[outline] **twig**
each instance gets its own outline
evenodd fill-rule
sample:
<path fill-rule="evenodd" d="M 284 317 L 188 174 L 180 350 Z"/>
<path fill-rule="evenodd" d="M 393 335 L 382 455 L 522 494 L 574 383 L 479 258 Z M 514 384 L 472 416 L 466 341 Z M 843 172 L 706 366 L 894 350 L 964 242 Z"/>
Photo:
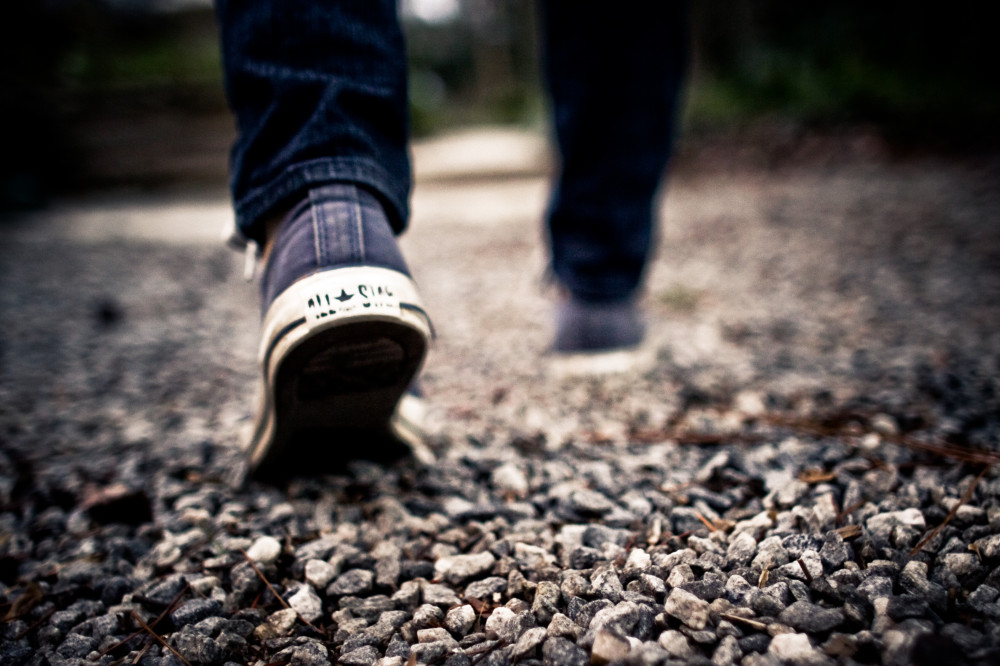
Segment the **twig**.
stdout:
<path fill-rule="evenodd" d="M 695 514 L 698 519 L 706 525 L 711 532 L 717 531 L 717 528 L 700 513 L 701 512 L 696 511 Z"/>
<path fill-rule="evenodd" d="M 254 571 L 263 582 L 271 593 L 285 609 L 291 609 L 290 605 L 279 595 L 272 585 L 248 555 L 244 549 L 239 550 Z M 296 616 L 307 626 L 317 633 L 323 635 L 319 629 L 306 619 L 295 609 Z"/>
<path fill-rule="evenodd" d="M 249 556 L 244 549 L 239 549 L 239 550 L 258 577 L 262 580 L 268 589 L 272 594 L 285 609 L 290 609 L 290 607 L 286 601 L 279 595 L 272 585 Z"/>
<path fill-rule="evenodd" d="M 839 523 L 843 521 L 843 519 L 865 504 L 866 500 L 862 498 L 858 500 L 852 504 L 841 511 L 836 517 L 835 522 Z"/>
<path fill-rule="evenodd" d="M 155 627 L 174 609 L 181 598 L 188 590 L 190 586 L 186 584 L 154 621 L 148 626 L 151 628 Z M 139 629 L 127 637 L 103 651 L 99 656 L 103 657 L 111 653 L 124 645 L 144 632 L 144 629 Z"/>
<path fill-rule="evenodd" d="M 991 467 L 985 465 L 969 486 L 958 502 L 951 510 L 946 517 L 943 522 L 936 527 L 923 538 L 909 553 L 909 558 L 915 556 L 923 547 L 928 542 L 932 539 L 953 519 L 959 508 L 970 500 L 980 480 Z"/>
<path fill-rule="evenodd" d="M 719 617 L 727 620 L 731 622 L 740 622 L 758 631 L 766 631 L 768 626 L 767 624 L 749 618 L 745 618 L 740 616 L 727 613 L 719 613 Z"/>
<path fill-rule="evenodd" d="M 171 646 L 167 643 L 165 639 L 154 631 L 150 626 L 146 624 L 135 610 L 132 610 L 132 614 L 135 620 L 139 623 L 140 627 L 150 635 L 165 648 L 172 653 L 185 664 L 188 666 L 192 666 L 190 662 L 185 658 Z"/>
<path fill-rule="evenodd" d="M 797 561 L 799 566 L 806 578 L 806 582 L 811 585 L 813 581 L 813 577 L 808 570 L 807 566 L 800 557 Z"/>

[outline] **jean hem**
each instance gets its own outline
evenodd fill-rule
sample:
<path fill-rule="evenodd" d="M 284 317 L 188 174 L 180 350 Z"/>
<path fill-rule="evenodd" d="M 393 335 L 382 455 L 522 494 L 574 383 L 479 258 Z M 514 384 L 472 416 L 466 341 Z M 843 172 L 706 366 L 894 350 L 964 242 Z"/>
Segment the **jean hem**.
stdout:
<path fill-rule="evenodd" d="M 308 190 L 323 185 L 338 182 L 346 182 L 366 187 L 379 197 L 386 208 L 386 213 L 396 234 L 401 233 L 407 225 L 409 209 L 408 203 L 409 191 L 408 184 L 401 187 L 389 173 L 377 163 L 366 158 L 353 157 L 349 158 L 325 158 L 292 165 L 265 185 L 253 188 L 247 194 L 235 198 L 234 205 L 237 230 L 244 239 L 263 242 L 263 220 L 283 207 L 290 207 L 306 196 Z"/>

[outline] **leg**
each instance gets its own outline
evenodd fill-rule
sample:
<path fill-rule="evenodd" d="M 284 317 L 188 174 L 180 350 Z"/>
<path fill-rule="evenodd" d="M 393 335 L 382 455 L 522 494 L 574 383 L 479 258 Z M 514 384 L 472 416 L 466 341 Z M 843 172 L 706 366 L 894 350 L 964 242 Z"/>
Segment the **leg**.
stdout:
<path fill-rule="evenodd" d="M 545 48 L 544 69 L 552 100 L 557 141 L 562 157 L 562 169 L 550 203 L 548 225 L 553 273 L 574 299 L 584 304 L 618 304 L 633 299 L 640 285 L 653 239 L 653 203 L 670 154 L 679 89 L 686 64 L 687 44 L 687 18 L 683 2 L 625 2 L 625 6 L 552 0 L 541 2 Z"/>
<path fill-rule="evenodd" d="M 260 400 L 249 448 L 250 468 L 257 476 L 272 477 L 318 472 L 355 457 L 382 457 L 400 452 L 391 434 L 395 408 L 424 360 L 431 327 L 395 239 L 406 225 L 410 177 L 407 153 L 406 64 L 394 0 L 217 0 L 222 29 L 227 93 L 238 120 L 239 137 L 232 156 L 232 188 L 240 234 L 268 247 L 261 287 L 263 305 Z"/>
<path fill-rule="evenodd" d="M 239 136 L 231 157 L 231 182 L 238 227 L 244 238 L 263 241 L 265 218 L 294 206 L 313 187 L 334 182 L 354 182 L 372 191 L 381 201 L 397 234 L 406 226 L 411 175 L 407 152 L 408 128 L 404 45 L 394 0 L 217 0 L 216 7 L 221 29 L 227 95 L 238 120 Z"/>

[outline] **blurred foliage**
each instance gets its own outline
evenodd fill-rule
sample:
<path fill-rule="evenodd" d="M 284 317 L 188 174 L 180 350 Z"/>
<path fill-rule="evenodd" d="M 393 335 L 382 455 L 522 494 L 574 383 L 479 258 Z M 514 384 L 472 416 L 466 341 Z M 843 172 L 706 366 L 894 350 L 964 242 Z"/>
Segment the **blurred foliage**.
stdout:
<path fill-rule="evenodd" d="M 981 139 L 994 144 L 997 136 L 995 119 L 1000 111 L 1000 77 L 995 66 L 995 24 L 986 20 L 984 4 L 967 0 L 956 0 L 944 6 L 886 1 L 839 0 L 822 3 L 804 3 L 787 0 L 700 0 L 693 5 L 694 65 L 685 122 L 691 130 L 742 122 L 770 113 L 810 125 L 866 123 L 876 126 L 891 139 L 935 142 L 964 146 Z"/>
<path fill-rule="evenodd" d="M 816 127 L 863 123 L 876 127 L 889 139 L 957 147 L 995 146 L 1000 106 L 1000 77 L 994 64 L 994 24 L 986 20 L 982 3 L 958 0 L 943 6 L 850 0 L 805 3 L 788 0 L 692 0 L 693 56 L 684 122 L 686 135 L 738 127 L 764 117 Z M 74 135 L 91 117 L 151 112 L 224 113 L 216 26 L 209 4 L 188 3 L 186 11 L 150 11 L 165 4 L 156 0 L 23 0 L 12 3 L 0 28 L 0 55 L 6 64 L 0 77 L 4 92 L 0 107 L 0 147 L 6 159 L 0 167 L 0 207 L 33 205 L 72 182 L 75 168 Z M 510 123 L 540 126 L 545 122 L 545 103 L 539 84 L 535 6 L 533 0 L 460 0 L 461 11 L 442 22 L 427 21 L 412 13 L 404 15 L 410 56 L 412 121 L 415 135 L 476 123 Z"/>

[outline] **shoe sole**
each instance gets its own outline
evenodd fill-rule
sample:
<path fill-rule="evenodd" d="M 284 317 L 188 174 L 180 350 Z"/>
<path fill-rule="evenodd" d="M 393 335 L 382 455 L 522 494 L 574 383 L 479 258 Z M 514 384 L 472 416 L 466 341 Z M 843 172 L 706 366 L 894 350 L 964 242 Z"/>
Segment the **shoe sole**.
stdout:
<path fill-rule="evenodd" d="M 412 279 L 397 271 L 372 267 L 349 267 L 320 272 L 294 283 L 273 302 L 264 318 L 259 359 L 262 370 L 259 405 L 249 446 L 249 472 L 260 479 L 323 472 L 356 458 L 398 457 L 401 445 L 392 432 L 392 421 L 396 406 L 423 364 L 432 332 Z"/>

